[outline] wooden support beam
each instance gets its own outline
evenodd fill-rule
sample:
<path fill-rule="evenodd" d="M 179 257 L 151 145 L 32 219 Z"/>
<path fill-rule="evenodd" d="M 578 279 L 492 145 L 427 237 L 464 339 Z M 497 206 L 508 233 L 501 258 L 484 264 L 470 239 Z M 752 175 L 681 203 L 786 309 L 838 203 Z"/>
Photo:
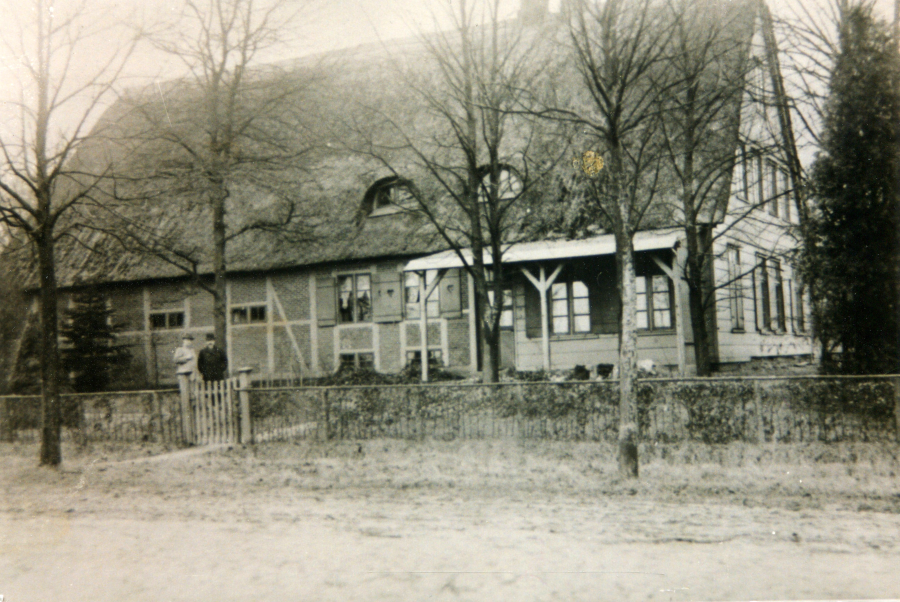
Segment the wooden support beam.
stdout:
<path fill-rule="evenodd" d="M 535 278 L 526 267 L 521 267 L 520 270 L 537 289 L 540 297 L 542 337 L 542 363 L 544 371 L 549 371 L 551 366 L 550 356 L 549 333 L 549 319 L 547 303 L 547 292 L 558 276 L 564 264 L 559 264 L 548 278 L 546 274 L 543 264 L 539 266 L 539 277 Z"/>
<path fill-rule="evenodd" d="M 288 322 L 287 316 L 276 290 L 271 286 L 271 294 L 273 302 L 277 309 L 280 317 L 284 325 L 285 329 L 297 358 L 300 368 L 301 386 L 302 384 L 303 372 L 305 365 L 304 357 L 300 348 L 297 340 L 291 326 Z"/>

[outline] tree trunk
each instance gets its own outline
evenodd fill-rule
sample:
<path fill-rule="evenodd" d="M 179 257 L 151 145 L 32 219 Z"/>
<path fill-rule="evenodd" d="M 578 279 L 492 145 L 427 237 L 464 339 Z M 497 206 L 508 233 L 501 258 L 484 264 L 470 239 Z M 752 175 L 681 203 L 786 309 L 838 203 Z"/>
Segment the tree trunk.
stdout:
<path fill-rule="evenodd" d="M 59 391 L 59 353 L 58 349 L 57 292 L 54 258 L 54 242 L 51 229 L 46 224 L 37 240 L 40 282 L 41 356 L 41 386 L 42 390 L 41 411 L 41 436 L 40 465 L 57 466 L 61 463 L 61 403 Z"/>
<path fill-rule="evenodd" d="M 226 298 L 225 221 L 225 201 L 229 193 L 222 183 L 217 183 L 217 188 L 214 193 L 213 204 L 213 237 L 214 305 L 213 310 L 215 334 L 217 345 L 227 350 L 226 340 L 227 316 Z"/>
<path fill-rule="evenodd" d="M 711 372 L 711 354 L 709 336 L 703 299 L 704 294 L 703 285 L 703 253 L 696 224 L 688 223 L 686 228 L 687 266 L 688 298 L 692 332 L 693 332 L 696 369 L 698 376 L 709 376 Z"/>
<path fill-rule="evenodd" d="M 621 476 L 628 478 L 638 478 L 638 436 L 637 411 L 635 393 L 637 333 L 636 291 L 633 240 L 631 233 L 620 227 L 616 233 L 616 251 L 619 293 L 621 302 L 619 353 L 619 379 L 620 383 L 618 453 L 618 469 Z"/>

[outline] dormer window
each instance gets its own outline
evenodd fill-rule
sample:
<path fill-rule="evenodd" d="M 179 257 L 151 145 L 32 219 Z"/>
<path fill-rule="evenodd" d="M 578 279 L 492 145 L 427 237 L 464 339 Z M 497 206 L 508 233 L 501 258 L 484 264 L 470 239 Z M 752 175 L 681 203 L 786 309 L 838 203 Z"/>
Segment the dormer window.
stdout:
<path fill-rule="evenodd" d="M 380 179 L 372 185 L 364 197 L 363 208 L 367 215 L 373 216 L 389 214 L 405 210 L 408 211 L 416 208 L 416 200 L 412 193 L 411 182 L 396 176 Z"/>
<path fill-rule="evenodd" d="M 483 204 L 488 203 L 490 199 L 494 198 L 498 201 L 503 202 L 509 202 L 517 199 L 522 192 L 524 187 L 521 179 L 512 167 L 506 165 L 498 167 L 496 181 L 492 181 L 492 175 L 490 169 L 486 167 L 483 168 L 484 173 L 479 191 L 479 199 Z M 496 186 L 496 196 L 491 194 L 493 190 L 492 186 Z"/>

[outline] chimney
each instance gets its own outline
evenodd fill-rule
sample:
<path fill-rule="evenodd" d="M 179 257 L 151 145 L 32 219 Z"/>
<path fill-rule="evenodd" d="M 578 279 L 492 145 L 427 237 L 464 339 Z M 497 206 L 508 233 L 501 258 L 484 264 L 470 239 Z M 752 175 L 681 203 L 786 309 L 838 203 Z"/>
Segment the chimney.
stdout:
<path fill-rule="evenodd" d="M 549 0 L 522 0 L 518 17 L 520 22 L 524 25 L 536 25 L 542 23 L 545 17 L 548 13 Z"/>

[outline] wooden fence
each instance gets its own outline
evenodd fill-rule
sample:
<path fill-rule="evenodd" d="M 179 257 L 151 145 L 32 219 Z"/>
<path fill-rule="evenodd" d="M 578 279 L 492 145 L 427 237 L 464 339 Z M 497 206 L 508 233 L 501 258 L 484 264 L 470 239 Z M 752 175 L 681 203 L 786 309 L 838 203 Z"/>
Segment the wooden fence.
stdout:
<path fill-rule="evenodd" d="M 181 410 L 184 441 L 192 444 L 201 445 L 251 442 L 251 432 L 247 391 L 250 386 L 248 375 L 250 371 L 242 370 L 238 376 L 219 381 L 189 381 L 184 377 L 179 383 L 181 398 Z"/>
<path fill-rule="evenodd" d="M 255 441 L 388 438 L 513 438 L 596 441 L 616 439 L 618 426 L 618 387 L 615 381 L 571 381 L 498 383 L 489 385 L 446 383 L 423 385 L 252 388 L 249 394 Z M 691 440 L 713 443 L 733 442 L 900 441 L 900 381 L 896 376 L 859 378 L 837 377 L 735 377 L 695 379 L 644 379 L 638 382 L 638 419 L 642 440 L 662 443 Z"/>
<path fill-rule="evenodd" d="M 253 388 L 246 370 L 237 377 L 218 384 L 196 384 L 193 396 L 189 385 L 178 391 L 149 391 L 64 395 L 64 436 L 82 440 L 157 441 L 178 444 L 247 443 L 255 441 L 390 438 L 512 438 L 596 441 L 616 439 L 618 420 L 618 390 L 614 381 L 520 382 L 485 385 L 458 383 L 417 385 Z M 641 379 L 637 387 L 641 439 L 660 443 L 689 440 L 717 443 L 729 442 L 894 441 L 900 436 L 900 379 L 896 376 L 879 377 L 745 377 L 693 379 Z M 0 441 L 38 441 L 41 399 L 35 396 L 0 396 Z"/>

